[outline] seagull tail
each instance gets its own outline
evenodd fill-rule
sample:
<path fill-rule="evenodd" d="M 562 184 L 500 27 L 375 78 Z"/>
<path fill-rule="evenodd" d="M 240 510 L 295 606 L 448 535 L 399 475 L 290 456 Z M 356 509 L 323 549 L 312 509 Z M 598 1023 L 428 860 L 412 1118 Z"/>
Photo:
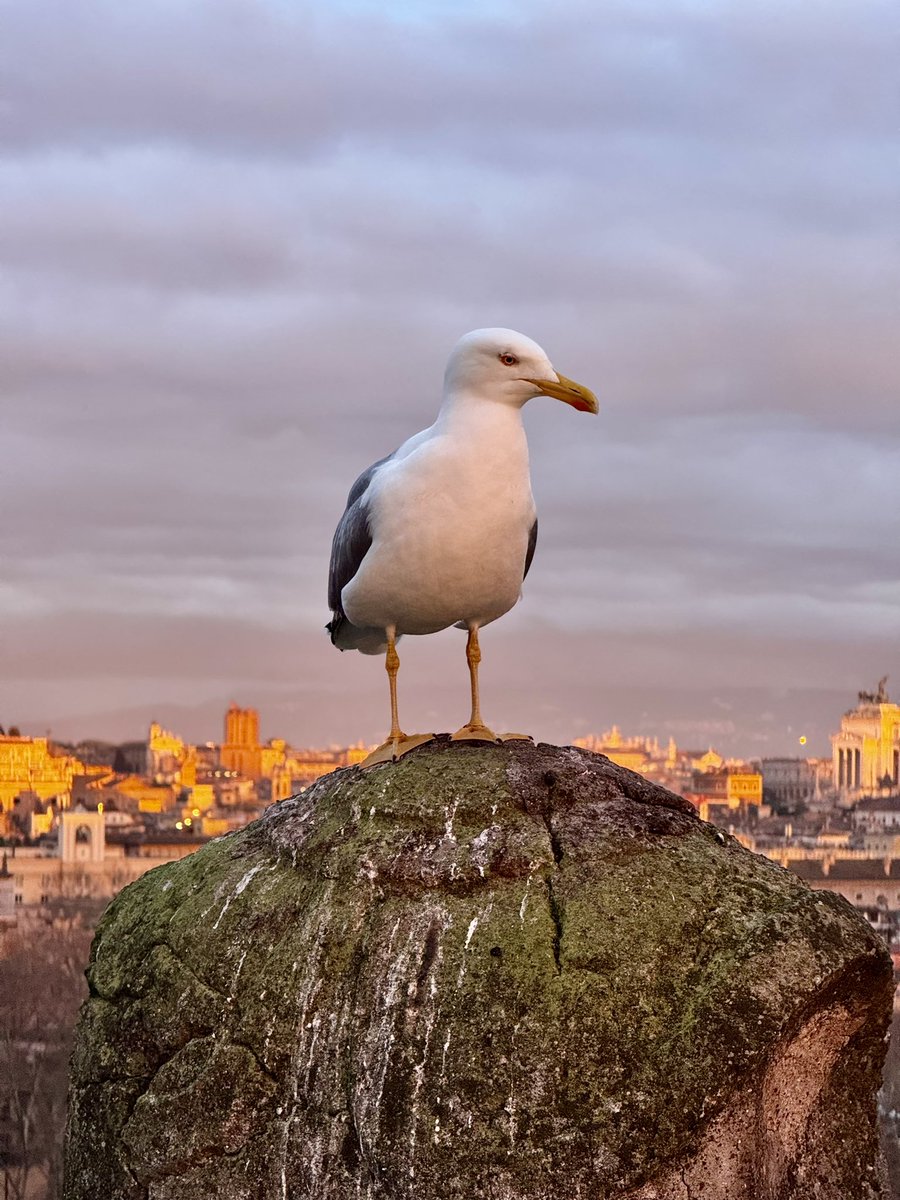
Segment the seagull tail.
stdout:
<path fill-rule="evenodd" d="M 342 612 L 336 611 L 332 613 L 332 619 L 325 627 L 330 636 L 332 644 L 342 651 L 352 649 L 358 650 L 362 653 L 371 655 L 382 654 L 388 649 L 384 629 L 354 626 Z"/>

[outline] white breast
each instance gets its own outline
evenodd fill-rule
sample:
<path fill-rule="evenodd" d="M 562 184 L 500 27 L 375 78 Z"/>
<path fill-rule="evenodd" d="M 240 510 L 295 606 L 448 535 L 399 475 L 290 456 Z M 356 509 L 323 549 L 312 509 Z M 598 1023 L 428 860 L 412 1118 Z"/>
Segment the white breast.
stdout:
<path fill-rule="evenodd" d="M 399 633 L 427 634 L 460 622 L 490 623 L 513 607 L 519 598 L 530 531 L 535 514 L 529 476 L 527 444 L 519 410 L 493 404 L 452 420 L 439 420 L 434 427 L 408 444 L 376 476 L 366 497 L 373 543 L 354 579 L 346 586 L 341 597 L 346 614 L 354 624 L 382 628 L 394 625 Z"/>

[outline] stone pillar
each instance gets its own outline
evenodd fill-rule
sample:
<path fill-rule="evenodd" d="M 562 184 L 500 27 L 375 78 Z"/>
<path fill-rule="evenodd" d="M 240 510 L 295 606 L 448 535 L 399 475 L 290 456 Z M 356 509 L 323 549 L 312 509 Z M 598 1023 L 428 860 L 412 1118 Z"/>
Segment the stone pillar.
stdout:
<path fill-rule="evenodd" d="M 811 891 L 794 876 L 701 821 L 690 803 L 587 751 L 514 742 L 489 747 L 437 740 L 389 766 L 337 770 L 299 797 L 274 805 L 254 825 L 141 877 L 117 897 L 98 927 L 72 1063 L 64 1200 L 308 1200 L 595 1200 L 887 1200 L 878 1171 L 875 1101 L 893 992 L 890 955 L 864 920 L 838 894 Z"/>

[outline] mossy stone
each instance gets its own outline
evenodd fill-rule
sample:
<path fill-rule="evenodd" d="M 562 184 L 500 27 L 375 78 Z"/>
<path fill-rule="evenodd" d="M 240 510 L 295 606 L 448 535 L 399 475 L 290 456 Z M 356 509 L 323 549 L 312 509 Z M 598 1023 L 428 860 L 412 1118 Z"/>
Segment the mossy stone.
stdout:
<path fill-rule="evenodd" d="M 490 748 L 439 740 L 388 766 L 337 771 L 300 796 L 273 806 L 255 824 L 142 877 L 116 897 L 97 930 L 73 1064 L 65 1191 L 66 1200 L 272 1200 L 600 1200 L 605 1197 L 725 1200 L 872 1200 L 880 1196 L 874 1100 L 891 1000 L 891 959 L 867 924 L 840 897 L 816 892 L 699 819 L 689 803 L 584 750 L 514 742 Z"/>

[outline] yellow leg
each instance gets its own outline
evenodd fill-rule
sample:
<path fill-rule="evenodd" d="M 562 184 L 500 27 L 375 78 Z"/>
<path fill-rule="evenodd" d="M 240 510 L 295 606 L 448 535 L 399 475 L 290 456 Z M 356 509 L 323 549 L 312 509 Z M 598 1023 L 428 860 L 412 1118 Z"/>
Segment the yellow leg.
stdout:
<path fill-rule="evenodd" d="M 478 670 L 481 661 L 481 657 L 477 626 L 469 630 L 467 641 L 466 654 L 470 675 L 471 699 L 471 714 L 469 724 L 474 727 L 485 727 L 480 712 L 480 702 Z"/>
<path fill-rule="evenodd" d="M 389 678 L 391 713 L 391 728 L 387 739 L 363 760 L 361 767 L 366 768 L 387 762 L 394 761 L 409 751 L 433 739 L 435 734 L 406 735 L 400 727 L 398 714 L 397 683 L 400 662 L 396 647 L 396 628 L 390 628 L 386 631 L 388 644 L 386 653 L 385 666 Z"/>
<path fill-rule="evenodd" d="M 397 677 L 399 670 L 400 662 L 396 647 L 395 638 L 392 630 L 388 635 L 388 645 L 385 662 L 385 666 L 389 679 L 391 714 L 391 729 L 387 739 L 395 743 L 405 736 L 399 726 L 397 690 Z"/>
<path fill-rule="evenodd" d="M 497 741 L 497 735 L 485 725 L 481 716 L 478 674 L 478 668 L 481 658 L 477 626 L 470 626 L 467 640 L 466 653 L 470 676 L 471 696 L 471 713 L 469 722 L 452 735 L 452 740 L 466 740 Z"/>

